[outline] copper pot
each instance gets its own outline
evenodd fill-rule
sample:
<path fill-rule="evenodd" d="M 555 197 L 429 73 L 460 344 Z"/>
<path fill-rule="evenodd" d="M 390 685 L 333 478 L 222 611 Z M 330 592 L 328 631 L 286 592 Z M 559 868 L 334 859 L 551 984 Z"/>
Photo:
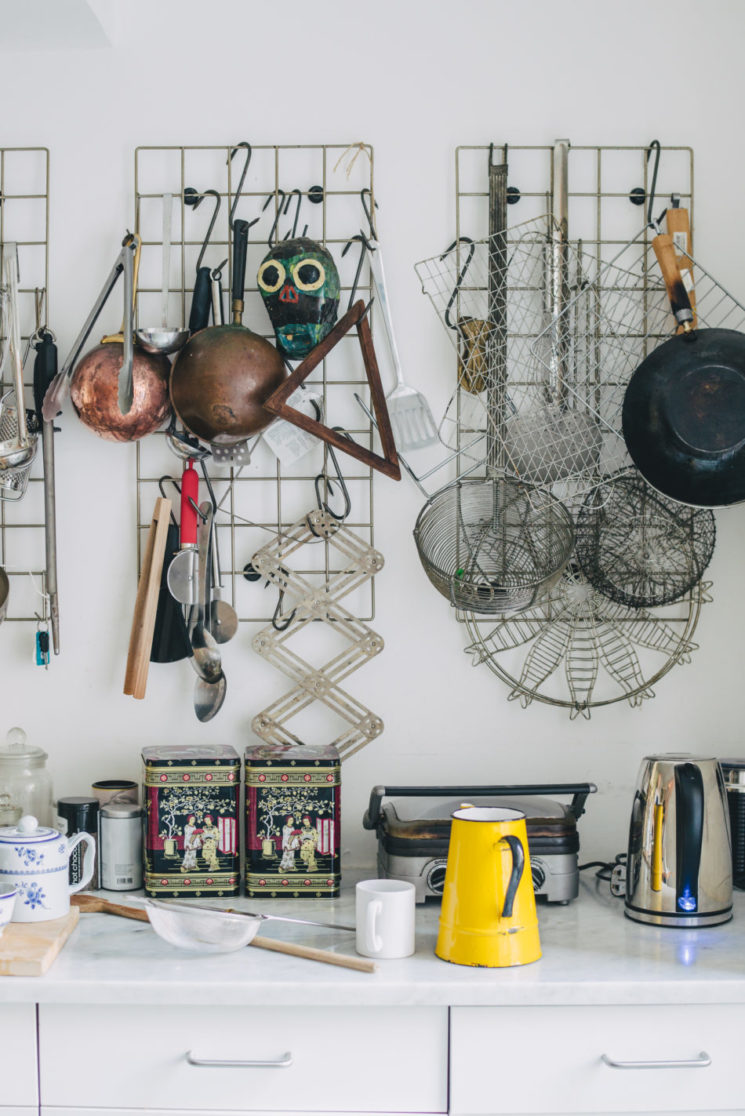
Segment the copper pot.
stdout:
<path fill-rule="evenodd" d="M 173 408 L 187 430 L 202 440 L 226 446 L 234 445 L 265 429 L 275 418 L 262 405 L 285 379 L 286 371 L 282 357 L 271 343 L 241 324 L 243 305 L 248 227 L 247 222 L 237 219 L 234 223 L 234 248 L 232 290 L 232 324 L 204 328 L 194 335 L 176 357 L 171 374 L 170 391 Z"/>
<path fill-rule="evenodd" d="M 170 363 L 165 355 L 148 354 L 135 346 L 133 364 L 133 403 L 127 415 L 120 412 L 118 401 L 119 374 L 123 361 L 124 346 L 119 342 L 107 342 L 99 345 L 86 354 L 77 365 L 72 377 L 70 391 L 72 404 L 82 422 L 102 438 L 118 442 L 135 441 L 157 430 L 169 418 L 170 410 L 168 387 Z"/>
<path fill-rule="evenodd" d="M 195 335 L 179 354 L 172 368 L 170 390 L 173 407 L 178 417 L 189 432 L 206 441 L 226 445 L 235 444 L 265 429 L 275 417 L 262 406 L 264 402 L 284 380 L 286 373 L 283 361 L 277 350 L 265 339 L 239 324 L 206 328 Z"/>

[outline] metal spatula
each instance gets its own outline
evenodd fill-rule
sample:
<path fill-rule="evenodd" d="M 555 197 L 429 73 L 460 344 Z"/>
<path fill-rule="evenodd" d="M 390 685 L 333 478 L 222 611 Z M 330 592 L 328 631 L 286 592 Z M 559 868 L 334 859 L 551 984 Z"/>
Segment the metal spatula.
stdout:
<path fill-rule="evenodd" d="M 396 387 L 385 397 L 397 449 L 404 451 L 422 448 L 438 441 L 437 428 L 428 403 L 423 394 L 405 383 L 400 362 L 387 296 L 381 248 L 377 240 L 371 239 L 367 243 L 374 287 L 382 313 L 397 382 Z"/>

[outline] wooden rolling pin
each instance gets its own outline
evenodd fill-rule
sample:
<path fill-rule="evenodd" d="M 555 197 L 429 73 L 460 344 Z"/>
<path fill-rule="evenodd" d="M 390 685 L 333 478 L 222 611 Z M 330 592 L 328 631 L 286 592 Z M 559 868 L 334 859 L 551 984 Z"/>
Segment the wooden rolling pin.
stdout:
<path fill-rule="evenodd" d="M 343 954 L 338 954 L 331 951 L 284 942 L 278 940 L 257 936 L 248 944 L 262 949 L 334 965 L 362 972 L 376 972 L 375 962 Z M 106 913 L 149 923 L 147 912 L 144 908 L 124 906 L 96 896 L 84 894 L 71 895 L 71 903 L 84 912 Z"/>

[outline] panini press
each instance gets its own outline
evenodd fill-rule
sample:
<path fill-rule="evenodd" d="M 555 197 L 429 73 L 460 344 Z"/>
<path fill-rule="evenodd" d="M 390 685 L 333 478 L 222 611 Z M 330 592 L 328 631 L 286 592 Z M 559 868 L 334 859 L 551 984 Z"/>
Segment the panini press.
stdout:
<path fill-rule="evenodd" d="M 531 867 L 535 895 L 548 901 L 565 904 L 577 896 L 579 887 L 577 821 L 583 813 L 587 796 L 598 788 L 593 783 L 531 785 L 422 787 L 410 786 L 374 786 L 363 822 L 364 828 L 375 831 L 378 839 L 378 873 L 380 878 L 390 878 L 415 883 L 417 904 L 443 894 L 452 812 L 467 802 L 480 806 L 506 807 L 519 810 L 525 814 Z M 550 794 L 573 795 L 570 804 L 566 805 L 541 796 Z"/>

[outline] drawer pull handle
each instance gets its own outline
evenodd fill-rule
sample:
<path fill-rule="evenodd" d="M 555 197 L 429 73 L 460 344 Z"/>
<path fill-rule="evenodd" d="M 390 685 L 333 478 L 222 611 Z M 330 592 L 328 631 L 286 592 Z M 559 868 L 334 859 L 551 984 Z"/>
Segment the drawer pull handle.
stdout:
<path fill-rule="evenodd" d="M 616 1061 L 605 1054 L 601 1054 L 601 1061 L 613 1069 L 656 1069 L 705 1068 L 711 1065 L 712 1059 L 707 1053 L 702 1051 L 697 1058 L 676 1060 Z"/>
<path fill-rule="evenodd" d="M 221 1060 L 199 1059 L 190 1050 L 185 1056 L 188 1063 L 193 1066 L 216 1068 L 289 1068 L 293 1063 L 293 1058 L 291 1052 L 287 1052 L 279 1058 L 272 1060 Z"/>

